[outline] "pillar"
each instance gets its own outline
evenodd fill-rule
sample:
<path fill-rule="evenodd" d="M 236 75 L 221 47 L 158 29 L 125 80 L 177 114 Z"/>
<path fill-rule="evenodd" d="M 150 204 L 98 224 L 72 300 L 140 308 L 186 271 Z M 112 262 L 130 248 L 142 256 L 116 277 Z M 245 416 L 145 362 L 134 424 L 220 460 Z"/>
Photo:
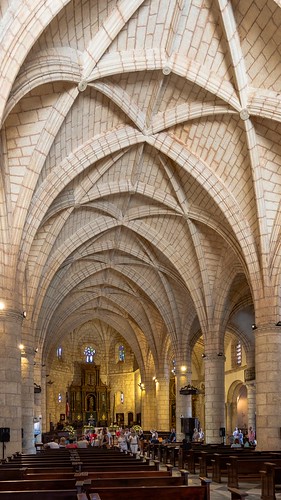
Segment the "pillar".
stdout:
<path fill-rule="evenodd" d="M 180 389 L 190 384 L 191 372 L 179 372 L 177 368 L 176 377 L 176 430 L 177 440 L 180 441 L 185 438 L 185 434 L 181 428 L 181 417 L 190 418 L 192 417 L 192 395 L 180 395 Z"/>
<path fill-rule="evenodd" d="M 156 393 L 157 415 L 157 424 L 156 426 L 158 431 L 168 431 L 170 427 L 170 386 L 170 382 L 168 377 L 162 377 L 155 380 Z"/>
<path fill-rule="evenodd" d="M 21 407 L 21 354 L 19 346 L 21 341 L 21 330 L 23 317 L 21 313 L 11 308 L 7 309 L 0 309 L 0 341 L 1 345 L 0 354 L 0 369 L 1 391 L 1 400 L 0 427 L 10 428 L 10 441 L 6 443 L 1 444 L 1 457 L 5 458 L 15 452 L 22 450 L 21 427 L 21 420 L 22 416 Z"/>
<path fill-rule="evenodd" d="M 22 390 L 21 407 L 22 405 L 22 451 L 25 453 L 35 453 L 34 436 L 34 379 L 33 375 L 34 369 L 34 347 L 25 345 L 21 352 L 21 368 Z"/>
<path fill-rule="evenodd" d="M 272 324 L 262 324 L 261 326 L 257 323 L 258 327 L 255 331 L 255 335 L 256 347 L 255 351 L 256 361 L 256 427 L 257 449 L 264 450 L 280 450 L 280 439 L 281 417 L 280 406 L 281 400 L 280 389 L 281 367 L 281 328 Z"/>
<path fill-rule="evenodd" d="M 220 428 L 225 426 L 225 385 L 224 381 L 225 357 L 222 353 L 210 353 L 205 355 L 204 359 L 205 367 L 205 442 L 210 444 L 221 442 L 220 432 Z"/>
<path fill-rule="evenodd" d="M 141 389 L 141 404 L 142 424 L 142 428 L 146 430 L 156 429 L 157 425 L 156 408 L 156 392 L 155 383 L 152 379 L 146 379 L 143 383 L 143 389 Z"/>
<path fill-rule="evenodd" d="M 251 427 L 256 430 L 256 385 L 255 381 L 253 381 L 251 382 L 246 383 L 247 391 L 248 411 L 248 430 L 250 426 Z"/>

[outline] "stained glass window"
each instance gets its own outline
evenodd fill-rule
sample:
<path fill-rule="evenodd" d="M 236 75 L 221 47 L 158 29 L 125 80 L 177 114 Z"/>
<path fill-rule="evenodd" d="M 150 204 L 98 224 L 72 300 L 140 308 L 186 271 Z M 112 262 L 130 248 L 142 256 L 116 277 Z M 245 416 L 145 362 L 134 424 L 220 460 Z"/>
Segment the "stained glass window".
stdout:
<path fill-rule="evenodd" d="M 84 353 L 86 360 L 87 363 L 93 363 L 94 361 L 94 357 L 96 353 L 96 350 L 90 346 L 87 346 L 84 351 Z"/>

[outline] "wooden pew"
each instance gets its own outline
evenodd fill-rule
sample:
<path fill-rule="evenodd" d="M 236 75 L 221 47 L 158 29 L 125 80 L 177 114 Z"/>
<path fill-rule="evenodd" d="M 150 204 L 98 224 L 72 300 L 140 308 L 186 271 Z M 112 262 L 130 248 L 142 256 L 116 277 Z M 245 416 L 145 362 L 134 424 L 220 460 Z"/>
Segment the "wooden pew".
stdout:
<path fill-rule="evenodd" d="M 263 465 L 263 470 L 260 471 L 261 477 L 261 498 L 264 500 L 276 500 L 276 493 L 280 493 L 281 489 L 281 461 L 277 461 L 277 463 L 265 462 Z"/>
<path fill-rule="evenodd" d="M 0 491 L 0 500 L 77 500 L 77 489 L 66 489 L 64 490 L 30 490 L 8 491 Z"/>
<path fill-rule="evenodd" d="M 193 486 L 179 485 L 181 486 L 160 486 L 122 487 L 101 487 L 93 493 L 90 492 L 87 496 L 89 500 L 97 500 L 96 494 L 99 494 L 101 500 L 145 500 L 157 498 L 161 498 L 161 500 L 169 500 L 174 497 L 178 500 L 210 500 L 210 480 L 208 479 L 201 478 L 201 485 Z M 79 500 L 83 500 L 83 497 L 78 497 Z"/>
<path fill-rule="evenodd" d="M 40 479 L 36 478 L 35 480 L 27 479 L 20 480 L 16 480 L 0 481 L 0 491 L 7 491 L 30 490 L 65 490 L 66 485 L 68 489 L 76 489 L 77 492 L 82 492 L 82 488 L 83 484 L 76 478 L 72 477 L 67 479 L 63 478 L 49 479 Z"/>
<path fill-rule="evenodd" d="M 232 449 L 230 454 L 224 453 L 215 453 L 211 459 L 212 465 L 212 481 L 220 483 L 222 481 L 222 477 L 226 477 L 228 474 L 227 463 L 229 463 L 229 456 L 235 456 L 246 459 L 247 457 L 249 460 L 261 457 L 268 461 L 273 461 L 273 457 L 279 456 L 281 455 L 275 452 L 265 451 L 254 451 L 249 453 L 245 450 L 242 454 L 239 452 L 237 453 L 235 449 Z"/>
<path fill-rule="evenodd" d="M 87 492 L 87 494 L 95 492 L 104 487 L 109 488 L 107 487 L 113 488 L 122 486 L 123 488 L 132 487 L 155 486 L 172 486 L 187 485 L 188 479 L 188 474 L 180 476 L 156 476 L 158 475 L 143 477 L 137 476 L 129 477 L 124 473 L 117 478 L 95 478 L 81 481 L 81 492 L 83 491 Z"/>
<path fill-rule="evenodd" d="M 264 463 L 268 461 L 268 457 L 260 455 L 259 457 L 251 457 L 245 458 L 234 456 L 230 456 L 227 465 L 228 476 L 227 477 L 227 484 L 228 488 L 239 488 L 239 482 L 259 482 L 261 478 L 261 470 L 265 469 Z M 279 459 L 279 464 L 281 464 L 281 459 Z"/>

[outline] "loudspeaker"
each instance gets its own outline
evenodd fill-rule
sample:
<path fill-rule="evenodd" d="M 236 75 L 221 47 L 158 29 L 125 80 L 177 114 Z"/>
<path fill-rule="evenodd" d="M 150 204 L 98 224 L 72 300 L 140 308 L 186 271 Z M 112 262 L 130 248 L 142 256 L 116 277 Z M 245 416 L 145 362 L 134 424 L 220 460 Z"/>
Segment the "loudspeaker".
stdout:
<path fill-rule="evenodd" d="M 10 428 L 0 428 L 0 442 L 9 442 L 10 440 Z"/>
<path fill-rule="evenodd" d="M 219 433 L 220 437 L 225 437 L 225 427 L 220 427 Z"/>

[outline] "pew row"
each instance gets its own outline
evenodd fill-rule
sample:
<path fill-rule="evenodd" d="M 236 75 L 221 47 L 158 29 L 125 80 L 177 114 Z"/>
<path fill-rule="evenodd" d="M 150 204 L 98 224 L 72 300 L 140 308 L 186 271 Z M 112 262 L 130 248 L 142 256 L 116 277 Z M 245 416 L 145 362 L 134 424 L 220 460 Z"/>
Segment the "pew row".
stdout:
<path fill-rule="evenodd" d="M 144 486 L 138 487 L 134 486 L 126 487 L 100 487 L 94 492 L 81 494 L 77 494 L 77 500 L 97 500 L 97 493 L 101 500 L 133 500 L 148 500 L 156 498 L 161 498 L 161 500 L 169 500 L 174 497 L 178 500 L 210 500 L 210 480 L 206 478 L 200 478 L 202 485 L 194 486 L 181 485 L 177 486 Z"/>

